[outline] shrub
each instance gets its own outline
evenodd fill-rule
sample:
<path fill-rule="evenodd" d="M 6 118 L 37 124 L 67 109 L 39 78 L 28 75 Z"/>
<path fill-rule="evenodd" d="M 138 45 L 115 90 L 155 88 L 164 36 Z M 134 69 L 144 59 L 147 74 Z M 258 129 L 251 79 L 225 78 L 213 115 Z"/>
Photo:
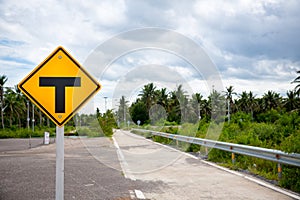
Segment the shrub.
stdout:
<path fill-rule="evenodd" d="M 299 167 L 289 166 L 285 166 L 285 164 L 282 168 L 282 178 L 279 183 L 280 183 L 280 185 L 284 187 L 292 190 L 298 192 L 300 192 L 300 178 L 299 180 L 300 174 L 300 169 Z M 283 151 L 290 153 L 300 153 L 300 131 L 298 130 L 297 130 L 283 141 L 281 147 Z"/>
<path fill-rule="evenodd" d="M 53 137 L 55 134 L 55 128 L 41 127 L 36 126 L 34 131 L 33 133 L 32 129 L 22 128 L 16 128 L 0 130 L 0 138 L 29 138 L 31 134 L 31 137 L 44 137 L 44 132 L 46 132 L 46 131 L 50 133 L 50 137 Z"/>

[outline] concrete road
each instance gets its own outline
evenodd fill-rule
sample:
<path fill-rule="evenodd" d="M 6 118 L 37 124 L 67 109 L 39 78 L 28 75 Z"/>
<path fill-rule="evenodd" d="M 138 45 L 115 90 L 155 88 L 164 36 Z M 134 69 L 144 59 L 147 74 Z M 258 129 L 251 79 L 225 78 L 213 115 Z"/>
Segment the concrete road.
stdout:
<path fill-rule="evenodd" d="M 137 180 L 145 182 L 150 181 L 161 182 L 160 190 L 150 192 L 144 191 L 144 195 L 149 199 L 162 200 L 219 199 L 234 199 L 265 200 L 274 199 L 282 200 L 293 199 L 290 197 L 257 184 L 242 177 L 211 166 L 196 158 L 183 153 L 171 148 L 163 146 L 128 132 L 117 130 L 114 135 L 114 139 L 119 150 L 119 156 L 125 175 L 133 180 Z"/>
<path fill-rule="evenodd" d="M 139 136 L 123 131 L 116 131 L 113 140 L 105 138 L 79 138 L 75 139 L 65 138 L 65 199 L 127 200 L 132 199 L 153 199 L 157 200 L 209 199 L 292 199 L 287 196 L 264 187 L 238 176 L 213 167 L 200 160 L 168 147 L 154 143 Z M 0 140 L 0 200 L 55 199 L 55 144 L 41 145 L 41 140 L 37 139 L 31 142 L 35 148 L 28 149 L 28 140 L 24 139 Z"/>
<path fill-rule="evenodd" d="M 154 191 L 160 191 L 160 184 L 153 181 L 141 182 L 143 181 L 134 181 L 125 178 L 120 166 L 115 147 L 110 139 L 105 138 L 79 139 L 69 139 L 65 138 L 65 195 L 65 199 L 74 199 L 121 200 L 136 199 L 136 191 L 141 191 L 151 193 Z M 0 158 L 0 200 L 28 200 L 55 199 L 55 144 L 45 145 L 30 149 L 25 148 L 28 141 L 22 139 L 18 140 L 0 140 L 1 147 Z"/>

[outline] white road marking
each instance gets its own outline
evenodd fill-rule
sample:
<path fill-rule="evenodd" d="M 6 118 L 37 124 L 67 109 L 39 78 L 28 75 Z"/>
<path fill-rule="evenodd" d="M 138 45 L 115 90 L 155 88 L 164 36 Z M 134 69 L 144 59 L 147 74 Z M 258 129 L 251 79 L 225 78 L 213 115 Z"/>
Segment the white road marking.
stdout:
<path fill-rule="evenodd" d="M 86 184 L 85 186 L 87 187 L 92 186 L 94 186 L 94 184 Z"/>
<path fill-rule="evenodd" d="M 134 181 L 136 180 L 130 171 L 130 170 L 122 152 L 116 140 L 113 135 L 112 139 L 113 139 L 114 146 L 116 147 L 117 151 L 118 158 L 123 172 L 125 177 L 126 178 L 130 179 Z"/>
<path fill-rule="evenodd" d="M 134 190 L 137 198 L 140 199 L 146 199 L 143 193 L 141 192 L 143 191 L 138 190 Z"/>

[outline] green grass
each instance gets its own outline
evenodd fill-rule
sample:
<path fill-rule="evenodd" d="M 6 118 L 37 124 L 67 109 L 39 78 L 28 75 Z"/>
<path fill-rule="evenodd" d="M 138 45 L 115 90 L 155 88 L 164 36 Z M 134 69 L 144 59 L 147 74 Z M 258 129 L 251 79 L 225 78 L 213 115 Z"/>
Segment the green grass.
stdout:
<path fill-rule="evenodd" d="M 5 130 L 1 129 L 0 132 L 0 138 L 29 138 L 31 134 L 31 137 L 44 137 L 44 132 L 48 132 L 50 133 L 50 137 L 53 137 L 55 134 L 55 128 L 41 127 L 35 127 L 34 133 L 32 130 L 33 129 L 21 128 L 3 129 Z"/>

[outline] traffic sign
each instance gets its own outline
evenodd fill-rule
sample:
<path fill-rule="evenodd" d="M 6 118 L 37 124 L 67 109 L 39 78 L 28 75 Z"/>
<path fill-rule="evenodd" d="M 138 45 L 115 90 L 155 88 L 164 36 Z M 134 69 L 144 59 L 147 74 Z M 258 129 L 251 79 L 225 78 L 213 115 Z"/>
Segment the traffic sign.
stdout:
<path fill-rule="evenodd" d="M 37 106 L 57 125 L 61 127 L 72 118 L 72 117 L 94 94 L 100 90 L 101 86 L 66 50 L 62 47 L 59 47 L 53 52 L 25 78 L 18 84 L 18 88 Z"/>

